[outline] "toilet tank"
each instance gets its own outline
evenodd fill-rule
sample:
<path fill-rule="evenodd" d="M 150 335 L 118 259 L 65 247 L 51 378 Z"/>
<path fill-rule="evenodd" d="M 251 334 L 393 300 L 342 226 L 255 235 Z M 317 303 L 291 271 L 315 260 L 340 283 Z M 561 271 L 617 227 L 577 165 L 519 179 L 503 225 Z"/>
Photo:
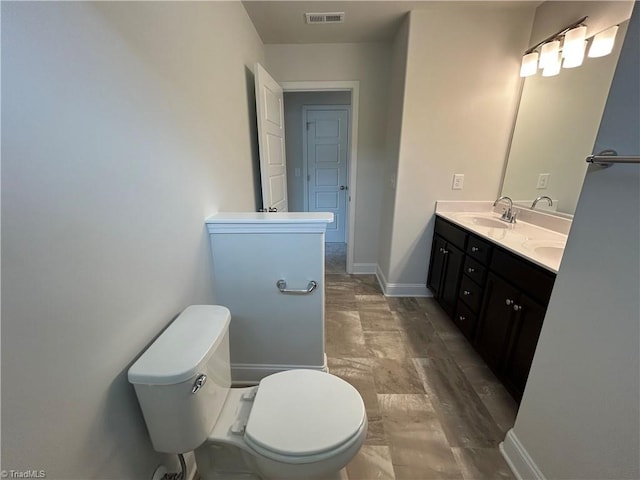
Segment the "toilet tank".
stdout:
<path fill-rule="evenodd" d="M 230 312 L 226 307 L 210 305 L 193 305 L 185 309 L 147 349 L 129 369 L 127 378 L 134 386 L 154 449 L 159 452 L 174 453 L 183 453 L 194 449 L 203 443 L 212 429 L 221 411 L 231 384 L 229 346 L 229 334 Z"/>

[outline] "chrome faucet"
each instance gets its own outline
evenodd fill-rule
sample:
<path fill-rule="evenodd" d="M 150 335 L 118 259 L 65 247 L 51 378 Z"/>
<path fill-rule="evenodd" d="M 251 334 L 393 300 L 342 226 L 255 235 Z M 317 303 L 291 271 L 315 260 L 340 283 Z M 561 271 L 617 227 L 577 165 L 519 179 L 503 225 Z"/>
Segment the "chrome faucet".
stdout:
<path fill-rule="evenodd" d="M 494 207 L 500 202 L 504 200 L 508 201 L 508 208 L 502 213 L 501 219 L 507 222 L 512 224 L 516 223 L 516 218 L 517 212 L 513 212 L 513 202 L 511 198 L 507 196 L 502 196 L 494 201 L 493 205 Z"/>
<path fill-rule="evenodd" d="M 547 196 L 538 196 L 533 202 L 531 206 L 532 211 L 540 200 L 545 199 L 548 201 L 548 206 L 552 206 L 553 204 L 553 202 L 551 198 Z"/>

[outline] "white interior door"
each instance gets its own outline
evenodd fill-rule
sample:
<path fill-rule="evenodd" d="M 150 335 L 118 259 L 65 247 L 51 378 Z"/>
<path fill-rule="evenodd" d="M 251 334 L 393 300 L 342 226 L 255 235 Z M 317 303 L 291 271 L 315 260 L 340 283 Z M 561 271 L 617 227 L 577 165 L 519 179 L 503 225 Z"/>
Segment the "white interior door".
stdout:
<path fill-rule="evenodd" d="M 308 212 L 331 212 L 335 215 L 333 223 L 327 225 L 326 236 L 326 242 L 345 242 L 345 234 L 347 203 L 348 198 L 347 165 L 349 148 L 348 135 L 349 109 L 343 107 L 339 108 L 305 107 L 306 117 L 306 151 L 308 206 Z"/>
<path fill-rule="evenodd" d="M 254 70 L 256 95 L 256 107 L 260 163 L 263 211 L 272 211 L 284 212 L 288 211 L 286 171 L 285 140 L 283 89 L 260 64 L 256 62 Z"/>

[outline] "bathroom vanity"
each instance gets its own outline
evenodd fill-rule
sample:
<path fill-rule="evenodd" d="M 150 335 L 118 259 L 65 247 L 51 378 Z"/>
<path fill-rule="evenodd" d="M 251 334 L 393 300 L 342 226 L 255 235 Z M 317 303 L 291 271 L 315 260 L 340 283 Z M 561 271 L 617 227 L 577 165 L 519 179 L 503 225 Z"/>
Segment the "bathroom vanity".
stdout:
<path fill-rule="evenodd" d="M 333 221 L 333 213 L 284 213 L 219 213 L 206 219 L 211 247 L 214 289 L 213 296 L 214 303 L 227 307 L 231 311 L 230 336 L 232 381 L 237 385 L 257 383 L 267 375 L 294 368 L 302 368 L 327 371 L 324 344 L 324 247 L 326 226 Z"/>
<path fill-rule="evenodd" d="M 451 202 L 439 202 L 436 212 L 435 228 L 427 284 L 442 307 L 514 397 L 519 401 L 522 396 L 566 240 L 570 221 L 544 215 L 545 227 L 524 221 L 510 224 L 500 219 L 500 215 L 490 210 L 490 202 Z M 532 221 L 538 216 L 537 212 L 529 212 L 527 220 Z"/>

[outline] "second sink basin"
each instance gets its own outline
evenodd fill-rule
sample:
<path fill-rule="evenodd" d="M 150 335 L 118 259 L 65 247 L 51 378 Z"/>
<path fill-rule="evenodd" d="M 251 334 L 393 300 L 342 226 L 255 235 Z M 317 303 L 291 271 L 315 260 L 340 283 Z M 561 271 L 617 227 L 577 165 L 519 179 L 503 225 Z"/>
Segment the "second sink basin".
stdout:
<path fill-rule="evenodd" d="M 535 252 L 542 257 L 547 258 L 555 262 L 559 262 L 562 258 L 564 250 L 564 248 L 555 246 L 541 246 L 534 248 Z"/>

